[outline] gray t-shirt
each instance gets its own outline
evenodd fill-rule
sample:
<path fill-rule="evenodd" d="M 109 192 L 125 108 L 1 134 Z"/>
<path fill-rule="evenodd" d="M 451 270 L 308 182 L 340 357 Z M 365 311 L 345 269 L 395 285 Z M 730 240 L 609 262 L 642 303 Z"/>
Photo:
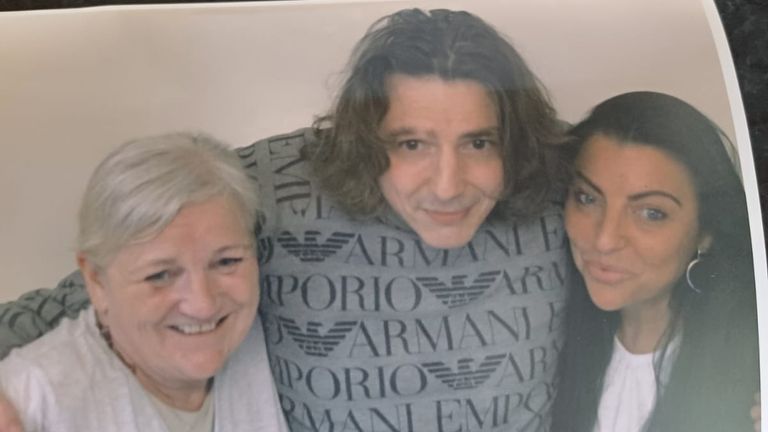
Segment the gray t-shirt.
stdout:
<path fill-rule="evenodd" d="M 560 333 L 565 294 L 564 279 L 565 241 L 561 208 L 556 205 L 531 220 L 485 223 L 466 247 L 443 251 L 429 247 L 394 213 L 371 220 L 353 220 L 341 213 L 318 187 L 298 151 L 312 136 L 307 129 L 291 134 L 272 138 L 238 150 L 251 175 L 259 180 L 264 220 L 259 238 L 261 266 L 261 310 L 273 374 L 288 421 L 293 431 L 416 431 L 420 432 L 541 430 L 547 426 L 549 407 L 554 395 L 554 374 L 562 338 Z"/>

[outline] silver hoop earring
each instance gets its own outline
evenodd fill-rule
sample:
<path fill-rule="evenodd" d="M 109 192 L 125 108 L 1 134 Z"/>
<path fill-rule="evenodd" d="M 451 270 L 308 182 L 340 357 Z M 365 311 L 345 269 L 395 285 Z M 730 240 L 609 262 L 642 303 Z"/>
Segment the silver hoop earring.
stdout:
<path fill-rule="evenodd" d="M 702 291 L 695 286 L 692 281 L 691 276 L 692 269 L 696 266 L 695 265 L 702 261 L 702 251 L 699 247 L 697 250 L 697 256 L 688 264 L 685 275 L 688 286 L 696 293 L 701 295 Z"/>

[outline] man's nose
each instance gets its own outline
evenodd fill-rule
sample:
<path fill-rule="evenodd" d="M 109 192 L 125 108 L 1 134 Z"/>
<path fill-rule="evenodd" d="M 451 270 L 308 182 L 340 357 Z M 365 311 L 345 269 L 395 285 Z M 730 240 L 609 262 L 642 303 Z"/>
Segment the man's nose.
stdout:
<path fill-rule="evenodd" d="M 433 191 L 436 197 L 442 200 L 450 200 L 462 194 L 464 190 L 465 185 L 461 159 L 456 149 L 452 148 L 444 148 L 439 151 L 435 163 L 435 170 L 433 180 Z"/>

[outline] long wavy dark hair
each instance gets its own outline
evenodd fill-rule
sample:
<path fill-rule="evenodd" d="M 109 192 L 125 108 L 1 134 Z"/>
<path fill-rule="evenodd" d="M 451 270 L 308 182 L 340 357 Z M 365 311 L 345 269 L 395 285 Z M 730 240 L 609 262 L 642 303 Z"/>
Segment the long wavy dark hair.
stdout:
<path fill-rule="evenodd" d="M 703 262 L 694 268 L 693 281 L 701 293 L 689 289 L 683 273 L 673 289 L 670 300 L 671 320 L 658 345 L 654 362 L 658 390 L 662 362 L 673 334 L 681 330 L 682 339 L 668 378 L 645 425 L 645 431 L 745 431 L 753 429 L 748 412 L 753 403 L 753 394 L 759 390 L 758 348 L 754 274 L 744 188 L 726 149 L 730 143 L 716 125 L 689 104 L 672 96 L 651 92 L 632 92 L 613 97 L 598 105 L 587 118 L 572 129 L 572 161 L 584 143 L 598 133 L 632 145 L 646 145 L 659 149 L 689 169 L 698 199 L 700 229 L 713 237 Z M 552 432 L 592 431 L 596 421 L 605 372 L 611 358 L 614 336 L 620 323 L 619 312 L 602 311 L 591 301 L 582 278 L 572 265 L 571 286 L 566 311 L 566 338 L 559 365 L 558 392 L 554 403 Z"/>
<path fill-rule="evenodd" d="M 555 148 L 562 142 L 564 129 L 558 121 L 544 89 L 515 49 L 494 29 L 478 17 L 463 11 L 407 9 L 377 20 L 358 43 L 348 65 L 348 76 L 330 113 L 316 120 L 314 125 L 317 141 L 304 148 L 303 155 L 308 159 L 324 190 L 331 194 L 339 206 L 352 215 L 364 216 L 374 214 L 383 207 L 385 200 L 379 189 L 378 180 L 388 167 L 386 147 L 379 136 L 378 128 L 388 109 L 387 78 L 396 73 L 414 76 L 436 76 L 445 80 L 473 80 L 484 86 L 495 105 L 498 115 L 504 171 L 505 190 L 497 208 L 508 210 L 512 214 L 534 214 L 552 195 L 562 174 Z"/>

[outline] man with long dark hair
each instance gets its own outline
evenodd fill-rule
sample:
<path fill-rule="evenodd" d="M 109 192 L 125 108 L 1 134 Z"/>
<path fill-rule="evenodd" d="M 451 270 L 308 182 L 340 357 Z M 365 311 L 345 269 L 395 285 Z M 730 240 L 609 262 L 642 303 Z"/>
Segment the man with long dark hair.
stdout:
<path fill-rule="evenodd" d="M 542 87 L 512 45 L 484 21 L 469 13 L 443 10 L 424 11 L 413 9 L 398 12 L 375 22 L 353 51 L 347 78 L 332 109 L 308 129 L 264 140 L 236 151 L 260 188 L 264 211 L 257 231 L 262 275 L 261 319 L 264 323 L 272 370 L 291 430 L 431 431 L 544 430 L 554 392 L 553 380 L 561 338 L 561 311 L 565 295 L 563 265 L 565 256 L 561 209 L 556 203 L 561 170 L 556 153 L 562 132 Z M 76 301 L 79 276 L 72 276 L 55 295 Z M 35 319 L 42 330 L 55 324 L 46 310 L 47 318 Z M 5 309 L 4 326 L 18 312 Z M 13 338 L 24 332 L 12 329 Z"/>

